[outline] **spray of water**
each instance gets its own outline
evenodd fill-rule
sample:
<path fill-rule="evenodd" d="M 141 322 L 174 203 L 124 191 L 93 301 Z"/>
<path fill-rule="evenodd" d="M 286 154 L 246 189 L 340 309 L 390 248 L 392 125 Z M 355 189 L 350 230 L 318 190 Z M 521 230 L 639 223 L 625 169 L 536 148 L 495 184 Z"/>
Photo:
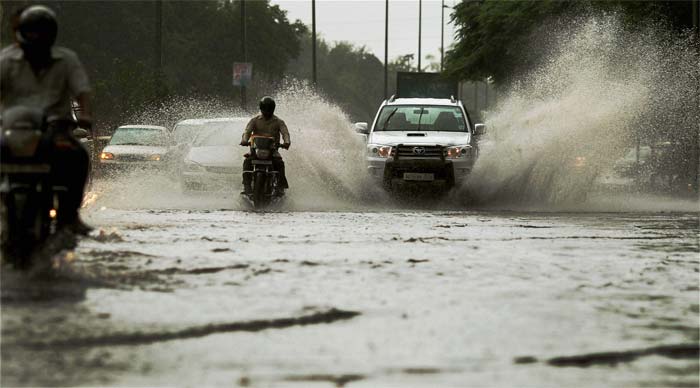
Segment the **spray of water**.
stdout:
<path fill-rule="evenodd" d="M 633 201 L 591 195 L 597 178 L 634 144 L 638 135 L 663 137 L 670 128 L 679 128 L 676 132 L 697 127 L 700 117 L 697 100 L 698 54 L 686 39 L 655 25 L 631 33 L 613 15 L 580 20 L 556 31 L 549 31 L 547 43 L 551 50 L 541 66 L 503 94 L 497 107 L 484 115 L 490 131 L 467 187 L 441 206 L 464 208 L 465 204 L 499 208 L 529 207 L 560 210 L 574 205 L 576 210 L 593 211 L 616 210 L 697 210 L 696 201 L 680 204 L 665 199 L 640 197 Z M 286 121 L 292 138 L 292 150 L 283 151 L 291 187 L 285 210 L 345 210 L 390 205 L 385 193 L 366 178 L 362 143 L 342 109 L 318 95 L 304 82 L 285 81 L 271 93 L 277 101 L 277 115 Z M 92 207 L 161 208 L 244 208 L 237 194 L 241 187 L 233 187 L 231 193 L 194 196 L 183 196 L 176 178 L 135 173 L 130 176 L 96 182 L 88 201 Z M 246 116 L 250 115 L 214 99 L 183 99 L 147 109 L 133 116 L 132 123 L 172 125 L 180 119 Z M 688 141 L 693 137 L 675 136 Z"/>
<path fill-rule="evenodd" d="M 470 195 L 481 203 L 534 204 L 538 206 L 558 206 L 580 202 L 589 198 L 597 177 L 610 168 L 626 149 L 635 145 L 638 133 L 643 139 L 674 128 L 678 131 L 689 131 L 697 127 L 700 117 L 697 104 L 698 58 L 688 39 L 680 38 L 658 26 L 650 26 L 640 31 L 631 32 L 613 15 L 585 19 L 568 25 L 565 30 L 548 32 L 553 49 L 544 64 L 507 91 L 496 108 L 484 115 L 490 132 L 469 185 Z"/>
<path fill-rule="evenodd" d="M 284 210 L 331 210 L 354 209 L 366 203 L 369 198 L 375 205 L 382 194 L 379 189 L 365 182 L 367 178 L 364 167 L 364 147 L 346 115 L 340 108 L 321 97 L 306 83 L 290 80 L 282 83 L 277 93 L 271 93 L 277 102 L 276 115 L 284 120 L 289 128 L 292 144 L 290 151 L 280 150 L 284 158 L 291 187 L 284 205 Z M 141 171 L 134 171 L 123 175 L 96 180 L 86 202 L 90 208 L 108 207 L 127 208 L 175 208 L 190 209 L 213 208 L 242 209 L 246 207 L 237 194 L 243 188 L 237 184 L 227 193 L 214 193 L 202 195 L 183 195 L 177 177 Z M 251 117 L 252 113 L 244 113 L 226 106 L 222 102 L 210 99 L 202 101 L 187 99 L 174 101 L 155 107 L 150 107 L 133 116 L 132 123 L 139 123 L 171 126 L 177 121 L 190 118 Z M 241 159 L 247 149 L 237 146 Z"/>

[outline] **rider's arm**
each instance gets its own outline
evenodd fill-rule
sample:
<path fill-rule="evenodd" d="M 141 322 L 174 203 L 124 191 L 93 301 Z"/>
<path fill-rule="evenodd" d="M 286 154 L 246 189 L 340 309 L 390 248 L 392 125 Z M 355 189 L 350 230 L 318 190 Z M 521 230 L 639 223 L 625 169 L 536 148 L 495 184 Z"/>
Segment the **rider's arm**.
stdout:
<path fill-rule="evenodd" d="M 78 120 L 78 124 L 86 129 L 92 129 L 92 116 L 90 96 L 91 96 L 91 89 L 87 74 L 82 64 L 76 55 L 71 51 L 67 51 L 66 57 L 69 64 L 68 85 L 71 95 L 74 96 L 80 108 Z"/>
<path fill-rule="evenodd" d="M 281 133 L 284 144 L 291 144 L 289 132 L 287 127 L 284 121 L 283 120 L 279 120 L 280 124 L 280 133 Z"/>
<path fill-rule="evenodd" d="M 247 125 L 245 130 L 242 136 L 242 143 L 247 143 L 249 140 L 253 132 L 255 125 L 255 117 L 251 119 Z"/>
<path fill-rule="evenodd" d="M 91 101 L 89 92 L 84 92 L 77 96 L 76 100 L 80 108 L 79 112 L 78 123 L 81 128 L 92 130 L 92 122 Z M 91 128 L 84 128 L 88 126 Z"/>

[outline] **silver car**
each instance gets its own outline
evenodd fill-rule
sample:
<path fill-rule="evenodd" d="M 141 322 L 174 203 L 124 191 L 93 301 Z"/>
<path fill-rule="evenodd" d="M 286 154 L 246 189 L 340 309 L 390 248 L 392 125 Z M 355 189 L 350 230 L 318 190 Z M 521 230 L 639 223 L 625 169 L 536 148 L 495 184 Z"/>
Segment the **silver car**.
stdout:
<path fill-rule="evenodd" d="M 118 127 L 99 156 L 101 169 L 106 172 L 120 171 L 137 169 L 164 170 L 168 151 L 171 144 L 169 131 L 164 127 L 148 125 L 127 125 Z"/>
<path fill-rule="evenodd" d="M 194 139 L 184 158 L 181 173 L 181 179 L 183 191 L 214 191 L 219 190 L 230 191 L 239 188 L 241 180 L 243 158 L 248 149 L 240 146 L 241 136 L 250 118 L 225 118 L 223 119 L 209 119 L 204 122 L 201 129 Z"/>

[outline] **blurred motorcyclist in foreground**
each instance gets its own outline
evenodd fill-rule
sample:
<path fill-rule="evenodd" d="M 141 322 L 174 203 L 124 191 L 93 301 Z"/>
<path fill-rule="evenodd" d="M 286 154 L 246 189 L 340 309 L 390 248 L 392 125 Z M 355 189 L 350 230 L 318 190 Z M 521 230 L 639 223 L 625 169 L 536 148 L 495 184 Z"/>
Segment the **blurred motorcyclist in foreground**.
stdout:
<path fill-rule="evenodd" d="M 51 161 L 51 174 L 53 183 L 67 186 L 68 192 L 65 198 L 61 198 L 62 209 L 57 220 L 59 225 L 79 234 L 86 234 L 92 229 L 81 221 L 78 212 L 82 200 L 89 167 L 89 154 L 71 132 L 72 112 L 71 100 L 76 99 L 82 110 L 77 122 L 78 126 L 88 130 L 92 129 L 89 100 L 90 87 L 86 72 L 75 53 L 65 48 L 54 46 L 58 29 L 55 12 L 45 6 L 35 5 L 26 8 L 19 17 L 16 27 L 16 42 L 0 51 L 0 111 L 4 113 L 7 109 L 17 106 L 30 106 L 44 111 L 49 124 L 47 129 L 55 134 L 55 138 Z"/>
<path fill-rule="evenodd" d="M 241 146 L 248 146 L 251 136 L 272 137 L 279 145 L 280 134 L 284 142 L 280 146 L 288 150 L 291 144 L 288 129 L 284 121 L 273 114 L 276 106 L 274 99 L 268 96 L 264 96 L 260 101 L 259 106 L 261 114 L 257 115 L 250 120 L 242 137 Z M 252 170 L 252 162 L 253 154 L 246 157 L 243 166 L 243 176 L 244 194 L 252 194 L 252 175 L 244 172 Z M 273 159 L 273 165 L 275 170 L 279 171 L 281 178 L 280 183 L 283 190 L 289 187 L 286 177 L 284 163 L 280 154 L 275 152 Z"/>

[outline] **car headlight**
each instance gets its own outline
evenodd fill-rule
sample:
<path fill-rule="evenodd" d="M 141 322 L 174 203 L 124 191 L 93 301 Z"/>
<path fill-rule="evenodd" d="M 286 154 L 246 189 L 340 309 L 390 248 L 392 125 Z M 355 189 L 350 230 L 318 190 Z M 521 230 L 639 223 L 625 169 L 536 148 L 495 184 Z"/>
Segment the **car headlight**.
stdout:
<path fill-rule="evenodd" d="M 368 155 L 375 157 L 388 158 L 393 156 L 394 150 L 392 146 L 372 144 L 368 145 Z"/>
<path fill-rule="evenodd" d="M 454 159 L 463 158 L 471 156 L 472 152 L 472 147 L 469 145 L 461 145 L 459 146 L 450 146 L 445 149 L 445 157 L 449 159 Z"/>
<path fill-rule="evenodd" d="M 188 172 L 201 172 L 205 171 L 205 168 L 199 164 L 190 160 L 185 163 L 185 170 Z"/>
<path fill-rule="evenodd" d="M 115 159 L 115 157 L 113 153 L 107 152 L 101 152 L 100 157 L 101 160 L 111 160 Z"/>
<path fill-rule="evenodd" d="M 153 154 L 148 157 L 148 160 L 153 161 L 161 161 L 162 159 L 162 155 L 158 154 Z"/>

